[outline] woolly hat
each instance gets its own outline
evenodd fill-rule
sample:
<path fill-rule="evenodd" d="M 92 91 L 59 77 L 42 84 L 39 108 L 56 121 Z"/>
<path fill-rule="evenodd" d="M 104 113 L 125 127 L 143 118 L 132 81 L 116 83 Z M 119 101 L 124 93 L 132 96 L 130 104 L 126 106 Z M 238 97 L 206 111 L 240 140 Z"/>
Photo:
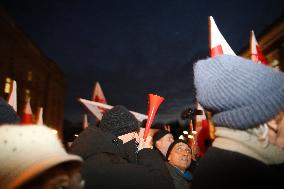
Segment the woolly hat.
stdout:
<path fill-rule="evenodd" d="M 196 96 L 199 103 L 206 109 L 213 113 L 212 119 L 215 125 L 237 129 L 247 129 L 256 127 L 268 121 L 278 114 L 284 107 L 284 73 L 272 69 L 267 66 L 253 62 L 247 59 L 236 56 L 226 55 L 216 56 L 216 57 L 198 61 L 194 67 L 194 82 L 196 89 Z"/>
<path fill-rule="evenodd" d="M 170 134 L 172 134 L 168 131 L 163 129 L 159 129 L 153 136 L 153 140 L 152 138 L 153 142 L 153 146 L 155 146 L 156 142 L 165 136 L 165 135 Z"/>
<path fill-rule="evenodd" d="M 179 139 L 177 140 L 176 140 L 170 144 L 170 145 L 166 154 L 165 159 L 167 162 L 169 157 L 169 156 L 175 145 L 179 143 L 183 143 L 187 145 L 188 145 L 190 149 L 191 149 L 189 145 L 188 144 L 187 142 L 186 144 L 186 141 Z"/>
<path fill-rule="evenodd" d="M 15 125 L 4 125 L 0 127 L 0 153 L 1 151 L 0 160 L 0 189 L 9 189 L 16 188 L 29 181 L 38 175 L 51 168 L 59 164 L 67 162 L 77 162 L 81 164 L 82 160 L 79 156 L 67 154 L 57 136 L 51 132 L 53 131 L 44 125 L 29 125 L 25 126 Z"/>
<path fill-rule="evenodd" d="M 103 116 L 101 121 L 99 125 L 102 131 L 114 134 L 115 136 L 119 136 L 130 132 L 137 131 L 139 128 L 139 123 L 135 116 L 128 111 L 125 107 L 121 105 L 118 105 L 106 112 Z"/>
<path fill-rule="evenodd" d="M 10 106 L 1 96 L 0 98 L 0 125 L 5 124 L 13 124 L 18 123 L 20 122 L 20 118 L 19 117 L 12 107 L 13 106 Z"/>

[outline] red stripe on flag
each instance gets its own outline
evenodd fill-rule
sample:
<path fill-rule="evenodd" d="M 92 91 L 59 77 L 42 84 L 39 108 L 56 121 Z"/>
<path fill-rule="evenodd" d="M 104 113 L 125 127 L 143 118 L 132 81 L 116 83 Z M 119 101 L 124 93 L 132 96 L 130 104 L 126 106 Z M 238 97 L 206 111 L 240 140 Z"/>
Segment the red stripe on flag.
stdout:
<path fill-rule="evenodd" d="M 33 123 L 32 116 L 31 114 L 23 114 L 21 118 L 21 124 L 32 124 Z"/>
<path fill-rule="evenodd" d="M 219 45 L 218 46 L 211 48 L 210 56 L 213 57 L 217 56 L 218 55 L 224 54 L 223 51 L 222 47 L 223 46 Z"/>
<path fill-rule="evenodd" d="M 265 64 L 267 64 L 267 62 L 264 56 L 261 51 L 259 46 L 257 45 L 256 47 L 258 60 L 262 63 Z"/>

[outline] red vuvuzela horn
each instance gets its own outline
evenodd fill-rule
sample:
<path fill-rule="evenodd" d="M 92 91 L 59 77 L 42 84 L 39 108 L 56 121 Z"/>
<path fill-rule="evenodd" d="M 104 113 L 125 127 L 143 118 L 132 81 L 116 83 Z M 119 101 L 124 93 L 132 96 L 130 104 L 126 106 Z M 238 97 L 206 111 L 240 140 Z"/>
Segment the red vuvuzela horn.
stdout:
<path fill-rule="evenodd" d="M 148 117 L 145 128 L 144 134 L 143 138 L 145 142 L 147 137 L 147 136 L 149 132 L 149 130 L 151 126 L 155 116 L 156 112 L 160 105 L 164 100 L 164 98 L 160 96 L 152 94 L 148 94 L 149 103 L 148 110 Z"/>

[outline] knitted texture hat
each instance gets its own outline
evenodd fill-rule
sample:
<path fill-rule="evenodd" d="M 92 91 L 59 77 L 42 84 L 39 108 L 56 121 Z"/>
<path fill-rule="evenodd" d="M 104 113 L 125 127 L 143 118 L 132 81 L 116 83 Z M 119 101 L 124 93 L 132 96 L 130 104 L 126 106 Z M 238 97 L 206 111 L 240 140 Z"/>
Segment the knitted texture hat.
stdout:
<path fill-rule="evenodd" d="M 165 136 L 165 135 L 170 134 L 170 132 L 166 130 L 163 129 L 159 129 L 153 136 L 153 140 L 152 138 L 153 142 L 153 146 L 155 146 L 156 142 Z"/>
<path fill-rule="evenodd" d="M 77 162 L 81 164 L 82 160 L 79 156 L 67 154 L 57 136 L 48 127 L 41 125 L 29 125 L 25 126 L 15 125 L 4 125 L 0 127 L 0 153 L 1 151 L 0 160 L 0 189 L 9 189 L 16 188 L 29 181 L 45 171 L 59 164 L 67 162 Z"/>
<path fill-rule="evenodd" d="M 99 125 L 102 131 L 111 133 L 115 135 L 115 136 L 119 136 L 130 132 L 137 131 L 139 128 L 139 123 L 135 116 L 128 111 L 124 106 L 118 105 L 113 108 L 105 113 L 103 116 L 101 121 Z"/>
<path fill-rule="evenodd" d="M 12 107 L 1 97 L 0 98 L 0 125 L 3 124 L 13 124 L 18 123 L 20 122 L 20 118 L 19 117 Z"/>
<path fill-rule="evenodd" d="M 166 154 L 165 159 L 167 162 L 169 157 L 169 156 L 175 145 L 179 143 L 183 143 L 187 145 L 188 145 L 186 142 L 186 141 L 179 139 L 177 140 L 176 140 L 170 144 L 170 145 Z M 190 146 L 189 147 L 191 150 Z"/>
<path fill-rule="evenodd" d="M 267 66 L 253 62 L 247 59 L 236 56 L 226 55 L 216 56 L 216 57 L 198 61 L 194 67 L 194 82 L 196 89 L 196 96 L 199 103 L 206 109 L 213 113 L 212 119 L 215 125 L 237 129 L 244 129 L 253 128 L 267 122 L 279 113 L 284 107 L 284 73 L 272 69 Z"/>

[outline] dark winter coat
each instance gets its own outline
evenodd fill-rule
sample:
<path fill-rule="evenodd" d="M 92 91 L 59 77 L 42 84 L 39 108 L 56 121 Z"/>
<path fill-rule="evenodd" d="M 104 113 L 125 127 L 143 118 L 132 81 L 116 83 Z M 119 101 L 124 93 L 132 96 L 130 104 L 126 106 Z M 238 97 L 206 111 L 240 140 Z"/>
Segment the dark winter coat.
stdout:
<path fill-rule="evenodd" d="M 199 165 L 195 171 L 193 180 L 191 185 L 191 189 L 211 189 L 216 188 L 220 189 L 237 188 L 246 188 L 250 187 L 255 188 L 272 188 L 276 185 L 282 185 L 281 179 L 280 179 L 278 174 L 272 168 L 257 160 L 242 154 L 236 152 L 225 150 L 218 148 L 214 147 L 210 147 L 205 154 L 201 159 Z"/>
<path fill-rule="evenodd" d="M 132 188 L 139 189 L 153 188 L 173 189 L 174 187 L 170 176 L 164 163 L 156 152 L 150 149 L 142 149 L 137 156 L 137 163 L 130 163 L 129 160 L 128 155 L 125 151 L 121 140 L 117 139 L 114 135 L 101 131 L 98 127 L 89 127 L 84 130 L 74 142 L 69 151 L 80 156 L 84 159 L 82 170 L 82 175 L 86 182 L 86 189 L 103 188 L 128 189 Z"/>
<path fill-rule="evenodd" d="M 175 187 L 175 189 L 189 189 L 190 187 L 190 181 L 188 181 L 183 177 L 183 173 L 177 169 L 177 168 L 166 162 L 167 167 L 173 180 Z"/>

